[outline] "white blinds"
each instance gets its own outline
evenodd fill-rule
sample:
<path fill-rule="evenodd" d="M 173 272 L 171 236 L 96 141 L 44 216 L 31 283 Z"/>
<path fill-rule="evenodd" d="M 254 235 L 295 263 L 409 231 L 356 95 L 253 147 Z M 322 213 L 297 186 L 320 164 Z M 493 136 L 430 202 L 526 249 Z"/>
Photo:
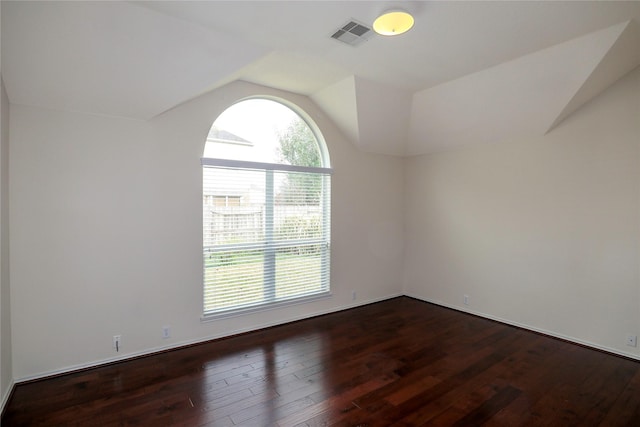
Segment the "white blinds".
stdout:
<path fill-rule="evenodd" d="M 208 315 L 327 293 L 329 292 L 330 232 L 330 169 L 212 159 L 204 158 L 203 163 L 203 246 L 204 268 L 204 314 Z"/>

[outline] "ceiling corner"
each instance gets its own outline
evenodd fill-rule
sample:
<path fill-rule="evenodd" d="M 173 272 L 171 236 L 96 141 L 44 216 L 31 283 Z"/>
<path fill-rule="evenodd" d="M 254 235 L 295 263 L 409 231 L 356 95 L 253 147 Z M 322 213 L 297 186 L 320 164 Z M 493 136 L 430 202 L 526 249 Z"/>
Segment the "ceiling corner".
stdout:
<path fill-rule="evenodd" d="M 311 95 L 311 99 L 328 115 L 344 134 L 360 149 L 364 151 L 390 155 L 401 156 L 405 154 L 412 95 L 409 91 L 364 79 L 358 76 L 353 75 L 321 90 Z"/>
<path fill-rule="evenodd" d="M 355 87 L 355 76 L 352 75 L 326 87 L 309 96 L 338 127 L 346 137 L 357 146 L 360 139 L 358 123 L 356 94 Z"/>
<path fill-rule="evenodd" d="M 601 58 L 562 110 L 548 128 L 546 134 L 554 129 L 569 116 L 632 70 L 640 66 L 640 24 L 633 19 L 624 23 L 613 26 L 601 33 L 603 37 L 617 34 L 610 46 L 603 54 Z"/>

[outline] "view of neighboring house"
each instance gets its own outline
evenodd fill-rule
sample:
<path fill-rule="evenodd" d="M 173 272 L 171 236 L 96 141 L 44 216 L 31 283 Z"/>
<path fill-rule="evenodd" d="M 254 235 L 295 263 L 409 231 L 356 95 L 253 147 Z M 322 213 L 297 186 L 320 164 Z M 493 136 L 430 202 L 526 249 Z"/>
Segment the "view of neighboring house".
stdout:
<path fill-rule="evenodd" d="M 265 189 L 264 180 L 259 178 L 260 172 L 252 172 L 256 179 L 238 181 L 232 178 L 235 172 L 229 170 L 214 168 L 203 168 L 203 201 L 204 247 L 244 240 L 255 240 L 261 237 L 264 224 Z M 207 138 L 205 151 L 213 157 L 232 158 L 239 156 L 250 158 L 255 144 L 225 130 L 212 126 Z"/>

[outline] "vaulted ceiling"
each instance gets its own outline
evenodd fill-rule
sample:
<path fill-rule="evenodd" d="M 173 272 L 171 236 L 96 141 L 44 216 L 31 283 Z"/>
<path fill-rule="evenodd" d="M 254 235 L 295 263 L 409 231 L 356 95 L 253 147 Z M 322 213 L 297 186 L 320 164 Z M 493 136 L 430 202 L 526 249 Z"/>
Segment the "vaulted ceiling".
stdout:
<path fill-rule="evenodd" d="M 148 120 L 186 101 L 232 81 L 240 79 L 309 96 L 330 116 L 352 142 L 365 151 L 397 155 L 415 155 L 552 131 L 556 125 L 618 79 L 640 65 L 640 2 L 592 1 L 484 1 L 254 1 L 47 2 L 1 1 L 2 76 L 11 103 Z M 385 9 L 399 6 L 411 12 L 417 21 L 412 31 L 397 37 L 374 36 L 355 48 L 329 37 L 351 18 L 368 25 Z"/>

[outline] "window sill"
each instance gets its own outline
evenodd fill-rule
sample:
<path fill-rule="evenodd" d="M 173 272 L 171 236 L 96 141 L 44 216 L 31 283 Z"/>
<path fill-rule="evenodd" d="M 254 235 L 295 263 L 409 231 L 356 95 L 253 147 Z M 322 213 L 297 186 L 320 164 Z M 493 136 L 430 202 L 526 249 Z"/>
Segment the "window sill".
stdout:
<path fill-rule="evenodd" d="M 264 304 L 238 309 L 230 309 L 226 311 L 208 314 L 203 314 L 200 319 L 202 323 L 214 321 L 229 318 L 243 316 L 260 312 L 269 311 L 286 307 L 309 303 L 333 297 L 330 291 L 325 293 L 302 297 L 294 299 L 278 302 Z"/>

